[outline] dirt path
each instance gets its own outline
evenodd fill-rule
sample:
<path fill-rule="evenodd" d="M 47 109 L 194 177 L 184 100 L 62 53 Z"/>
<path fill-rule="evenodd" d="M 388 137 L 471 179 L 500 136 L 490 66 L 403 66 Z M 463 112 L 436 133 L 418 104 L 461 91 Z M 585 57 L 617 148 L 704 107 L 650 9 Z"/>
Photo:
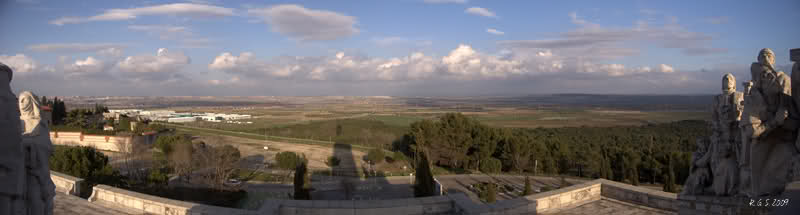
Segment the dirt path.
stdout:
<path fill-rule="evenodd" d="M 264 161 L 268 163 L 274 163 L 275 156 L 278 152 L 289 151 L 305 155 L 309 161 L 309 169 L 330 169 L 324 161 L 336 151 L 336 156 L 342 161 L 335 171 L 355 171 L 361 168 L 363 162 L 361 158 L 365 156 L 365 152 L 354 150 L 343 150 L 339 149 L 335 150 L 332 145 L 321 145 L 301 144 L 270 141 L 258 140 L 229 136 L 219 136 L 211 138 L 212 135 L 207 136 L 199 135 L 199 139 L 205 142 L 213 144 L 216 142 L 233 145 L 239 149 L 242 157 L 245 161 L 246 165 L 255 165 Z M 268 146 L 270 150 L 265 150 L 263 146 Z M 215 142 L 214 138 L 222 138 Z"/>

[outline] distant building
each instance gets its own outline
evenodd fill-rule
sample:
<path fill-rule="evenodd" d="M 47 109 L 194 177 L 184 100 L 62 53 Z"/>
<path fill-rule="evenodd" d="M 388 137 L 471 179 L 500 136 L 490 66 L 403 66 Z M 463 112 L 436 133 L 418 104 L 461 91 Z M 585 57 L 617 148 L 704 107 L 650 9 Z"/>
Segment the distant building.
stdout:
<path fill-rule="evenodd" d="M 172 123 L 179 123 L 192 122 L 196 121 L 196 118 L 194 117 L 188 116 L 190 117 L 175 117 L 167 118 L 167 120 L 165 121 Z"/>
<path fill-rule="evenodd" d="M 114 127 L 110 125 L 104 125 L 103 128 L 104 131 L 113 131 L 114 129 Z"/>

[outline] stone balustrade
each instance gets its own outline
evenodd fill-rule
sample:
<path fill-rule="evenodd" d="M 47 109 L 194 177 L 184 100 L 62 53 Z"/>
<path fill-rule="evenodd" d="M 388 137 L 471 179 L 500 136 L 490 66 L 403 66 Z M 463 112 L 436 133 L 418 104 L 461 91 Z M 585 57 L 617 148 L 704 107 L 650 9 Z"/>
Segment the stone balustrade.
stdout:
<path fill-rule="evenodd" d="M 84 191 L 80 188 L 84 185 L 84 179 L 79 178 L 68 175 L 60 172 L 50 171 L 51 179 L 55 185 L 56 189 L 56 192 L 66 193 L 65 194 L 78 196 Z"/>
<path fill-rule="evenodd" d="M 126 190 L 104 185 L 98 185 L 93 187 L 93 191 L 88 200 L 91 202 L 96 202 L 101 201 L 107 204 L 111 204 L 135 210 L 140 211 L 144 214 L 167 215 L 209 215 L 214 214 L 237 215 L 255 215 L 260 213 L 256 211 L 212 206 L 182 201 L 159 197 Z"/>
<path fill-rule="evenodd" d="M 677 194 L 660 191 L 631 185 L 603 179 L 598 179 L 594 181 L 602 182 L 602 196 L 605 197 L 648 207 L 669 211 L 678 211 Z"/>
<path fill-rule="evenodd" d="M 386 215 L 403 214 L 463 214 L 467 215 L 490 214 L 512 214 L 555 213 L 605 198 L 612 199 L 667 211 L 678 212 L 677 194 L 663 192 L 602 179 L 592 181 L 559 189 L 508 200 L 500 201 L 490 204 L 485 204 L 474 201 L 462 193 L 431 197 L 383 200 L 288 200 L 272 199 L 266 200 L 258 210 L 248 210 L 210 206 L 158 197 L 125 190 L 104 185 L 95 186 L 89 201 L 101 201 L 114 204 L 152 214 L 268 214 L 297 215 L 304 214 L 337 215 L 342 214 L 349 215 L 372 214 Z"/>

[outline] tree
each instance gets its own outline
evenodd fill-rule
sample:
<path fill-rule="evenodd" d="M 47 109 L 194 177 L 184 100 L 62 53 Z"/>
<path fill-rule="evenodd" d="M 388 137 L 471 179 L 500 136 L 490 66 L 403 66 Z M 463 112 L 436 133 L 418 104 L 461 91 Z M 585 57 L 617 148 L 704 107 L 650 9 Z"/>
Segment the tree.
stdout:
<path fill-rule="evenodd" d="M 310 181 L 310 176 L 307 170 L 307 162 L 300 162 L 296 167 L 295 171 L 294 184 L 294 194 L 293 196 L 295 200 L 311 200 L 310 190 L 311 186 Z"/>
<path fill-rule="evenodd" d="M 279 168 L 287 170 L 294 169 L 298 166 L 300 162 L 303 162 L 302 158 L 300 158 L 297 154 L 293 152 L 286 151 L 284 152 L 280 152 L 276 154 L 275 158 L 277 165 Z"/>
<path fill-rule="evenodd" d="M 487 203 L 493 203 L 496 201 L 497 189 L 497 185 L 493 183 L 489 183 L 486 190 L 487 194 Z"/>
<path fill-rule="evenodd" d="M 492 157 L 490 157 L 480 163 L 480 171 L 484 172 L 485 173 L 497 173 L 501 172 L 502 167 L 502 163 L 499 159 Z"/>
<path fill-rule="evenodd" d="M 115 129 L 115 130 L 122 131 L 129 131 L 131 130 L 130 125 L 130 118 L 126 116 L 120 116 L 119 120 L 118 121 L 119 123 Z"/>
<path fill-rule="evenodd" d="M 212 147 L 207 151 L 207 161 L 209 161 L 208 166 L 212 169 L 210 177 L 213 186 L 219 190 L 222 190 L 225 182 L 234 174 L 237 169 L 237 165 L 241 159 L 241 155 L 238 149 L 230 145 L 224 145 L 220 146 Z"/>
<path fill-rule="evenodd" d="M 89 128 L 89 121 L 87 111 L 82 109 L 75 109 L 67 113 L 66 122 L 66 124 L 71 127 L 80 128 Z"/>
<path fill-rule="evenodd" d="M 435 185 L 430 167 L 430 163 L 425 155 L 421 153 L 419 162 L 417 165 L 415 178 L 414 193 L 415 197 L 426 197 L 435 195 Z"/>
<path fill-rule="evenodd" d="M 338 124 L 336 126 L 336 136 L 338 137 L 342 135 L 343 134 L 343 130 L 342 125 Z"/>
<path fill-rule="evenodd" d="M 59 172 L 76 177 L 85 179 L 83 190 L 87 190 L 97 184 L 104 184 L 112 186 L 126 186 L 125 177 L 111 167 L 108 157 L 91 147 L 54 146 L 53 154 L 50 156 L 49 161 L 50 170 Z M 88 195 L 92 192 L 82 192 L 82 194 Z"/>
<path fill-rule="evenodd" d="M 193 147 L 191 142 L 187 141 L 183 141 L 173 145 L 170 152 L 167 156 L 169 165 L 177 175 L 183 178 L 189 178 L 192 174 L 194 168 L 193 161 Z"/>
<path fill-rule="evenodd" d="M 385 157 L 385 155 L 382 149 L 378 148 L 374 148 L 370 150 L 369 149 L 367 156 L 367 160 L 368 160 L 375 164 L 378 164 L 384 161 Z"/>
<path fill-rule="evenodd" d="M 329 156 L 325 163 L 331 168 L 330 174 L 332 177 L 333 172 L 333 168 L 339 165 L 341 160 L 338 157 L 334 156 Z"/>
<path fill-rule="evenodd" d="M 526 176 L 525 179 L 525 185 L 524 190 L 522 194 L 522 196 L 525 196 L 529 195 L 533 193 L 532 190 L 530 180 L 528 176 Z"/>
<path fill-rule="evenodd" d="M 668 169 L 667 171 L 668 173 L 664 175 L 664 182 L 663 191 L 667 192 L 671 192 L 673 193 L 677 192 L 677 189 L 675 183 L 675 176 L 673 168 L 673 162 L 671 156 L 668 161 Z"/>

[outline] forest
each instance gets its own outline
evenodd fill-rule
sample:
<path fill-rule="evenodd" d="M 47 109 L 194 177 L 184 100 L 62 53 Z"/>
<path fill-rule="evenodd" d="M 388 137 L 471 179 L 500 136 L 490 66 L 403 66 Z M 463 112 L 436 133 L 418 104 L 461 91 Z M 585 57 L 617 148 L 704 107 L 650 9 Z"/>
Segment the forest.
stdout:
<path fill-rule="evenodd" d="M 641 183 L 663 184 L 666 191 L 677 192 L 675 184 L 682 184 L 689 173 L 689 165 L 696 139 L 708 135 L 709 131 L 705 121 L 694 120 L 641 126 L 613 127 L 577 127 L 528 129 L 524 128 L 496 128 L 487 126 L 476 120 L 458 113 L 449 113 L 436 120 L 422 120 L 411 124 L 408 133 L 393 144 L 392 149 L 402 151 L 412 158 L 421 153 L 425 153 L 431 164 L 448 168 L 476 170 L 486 173 L 508 172 L 521 174 L 552 175 L 564 175 L 591 178 L 603 178 L 637 185 Z"/>

